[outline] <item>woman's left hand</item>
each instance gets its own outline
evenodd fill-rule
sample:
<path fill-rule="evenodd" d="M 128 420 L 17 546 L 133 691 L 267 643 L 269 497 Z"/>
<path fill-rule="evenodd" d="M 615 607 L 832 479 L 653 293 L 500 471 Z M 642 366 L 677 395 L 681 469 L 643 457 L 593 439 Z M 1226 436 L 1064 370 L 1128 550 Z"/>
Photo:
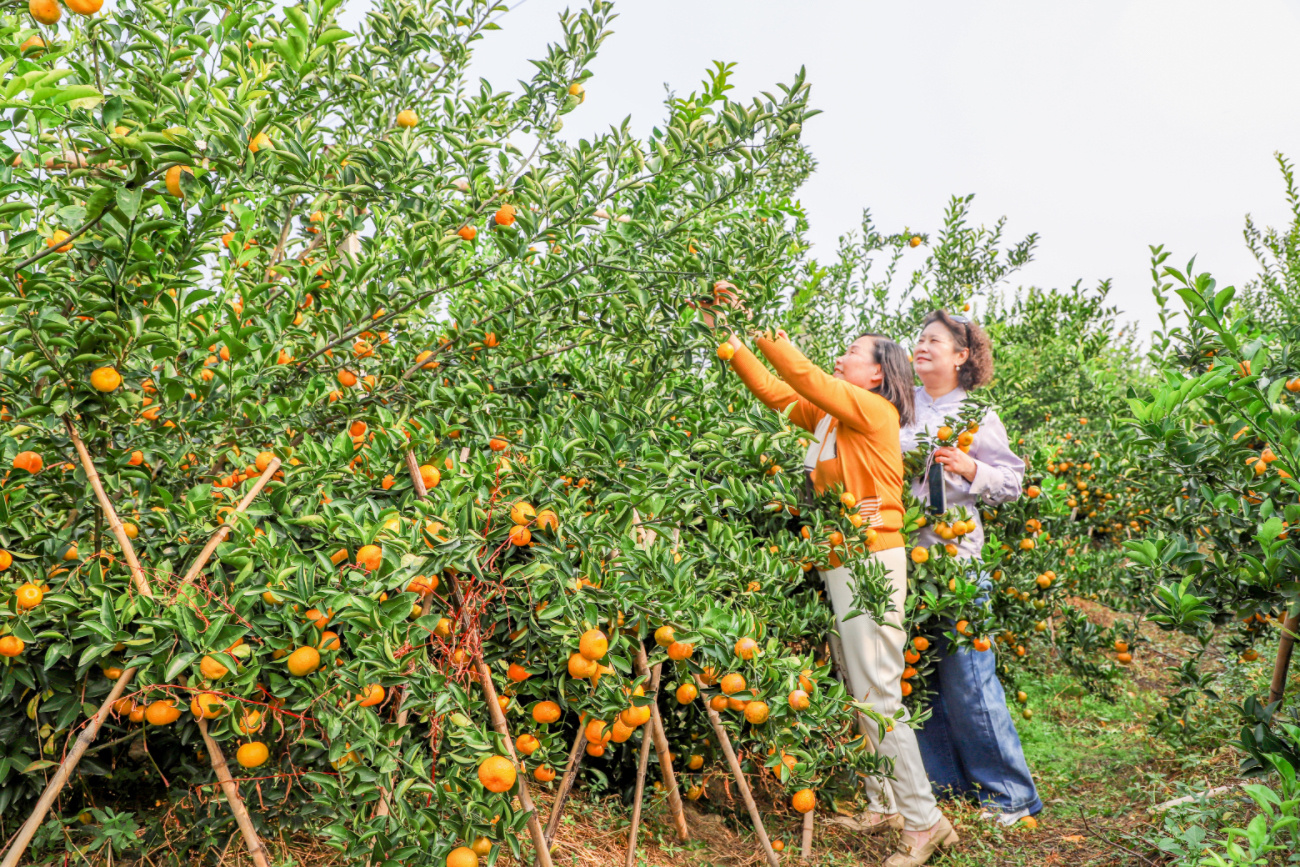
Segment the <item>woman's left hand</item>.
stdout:
<path fill-rule="evenodd" d="M 973 482 L 978 468 L 976 461 L 957 447 L 946 446 L 935 449 L 934 460 L 945 467 L 945 469 L 961 476 L 969 482 Z"/>

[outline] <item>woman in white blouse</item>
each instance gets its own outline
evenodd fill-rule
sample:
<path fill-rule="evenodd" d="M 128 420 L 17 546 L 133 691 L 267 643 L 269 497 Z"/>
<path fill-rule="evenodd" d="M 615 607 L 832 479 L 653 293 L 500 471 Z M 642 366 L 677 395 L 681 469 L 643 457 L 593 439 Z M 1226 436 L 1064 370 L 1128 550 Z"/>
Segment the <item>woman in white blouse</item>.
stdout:
<path fill-rule="evenodd" d="M 931 717 L 917 733 L 925 768 L 938 797 L 976 797 L 986 809 L 980 817 L 1009 825 L 1043 809 L 997 675 L 994 651 L 949 650 L 947 639 L 939 638 L 932 646 L 936 678 Z M 901 448 L 905 455 L 959 412 L 968 392 L 992 380 L 993 362 L 989 337 L 975 321 L 938 310 L 928 313 L 913 352 L 914 369 L 923 384 L 915 390 L 915 420 L 901 430 Z M 961 558 L 977 558 L 985 540 L 979 506 L 999 504 L 1020 498 L 1025 465 L 1011 450 L 1005 428 L 995 411 L 983 416 L 968 452 L 952 446 L 936 448 L 932 461 L 942 466 L 946 508 L 965 507 L 976 528 L 955 541 Z M 881 791 L 869 786 L 869 811 L 854 824 L 865 828 L 887 827 L 891 817 Z M 927 547 L 941 541 L 930 524 L 921 529 L 915 544 Z M 913 494 L 924 503 L 930 496 L 924 473 L 913 480 Z M 987 575 L 972 575 L 986 592 L 992 587 Z"/>

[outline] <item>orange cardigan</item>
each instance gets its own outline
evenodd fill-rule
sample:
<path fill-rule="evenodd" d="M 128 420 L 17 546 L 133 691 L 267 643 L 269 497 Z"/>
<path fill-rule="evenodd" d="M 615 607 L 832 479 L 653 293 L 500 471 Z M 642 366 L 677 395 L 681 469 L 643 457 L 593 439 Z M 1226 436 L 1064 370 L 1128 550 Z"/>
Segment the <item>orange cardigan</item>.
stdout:
<path fill-rule="evenodd" d="M 831 415 L 830 428 L 836 431 L 836 456 L 818 461 L 810 479 L 818 493 L 841 484 L 859 500 L 859 513 L 877 533 L 872 552 L 904 546 L 902 527 L 904 511 L 902 503 L 903 466 L 899 440 L 900 425 L 896 408 L 882 396 L 831 376 L 814 365 L 786 339 L 768 340 L 761 338 L 756 343 L 782 379 L 775 378 L 745 346 L 737 350 L 730 363 L 750 391 L 768 407 L 779 412 L 794 404 L 790 417 L 795 424 L 814 432 L 825 415 Z"/>

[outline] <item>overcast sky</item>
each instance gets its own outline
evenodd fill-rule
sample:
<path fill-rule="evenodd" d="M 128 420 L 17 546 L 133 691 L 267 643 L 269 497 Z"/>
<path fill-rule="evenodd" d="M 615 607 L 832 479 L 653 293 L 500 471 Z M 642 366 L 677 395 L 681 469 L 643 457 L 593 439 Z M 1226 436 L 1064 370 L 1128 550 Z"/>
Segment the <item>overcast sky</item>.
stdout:
<path fill-rule="evenodd" d="M 696 88 L 714 59 L 738 63 L 732 95 L 744 100 L 807 67 L 814 107 L 825 111 L 805 125 L 803 136 L 821 166 L 799 193 L 809 213 L 818 255 L 831 256 L 838 235 L 856 226 L 865 206 L 881 228 L 935 230 L 950 195 L 975 193 L 975 221 L 989 223 L 1006 214 L 1011 236 L 1041 233 L 1036 259 L 1013 283 L 1051 287 L 1113 279 L 1112 300 L 1145 329 L 1155 324 L 1147 245 L 1163 243 L 1181 268 L 1192 255 L 1224 285 L 1250 278 L 1255 265 L 1240 235 L 1247 212 L 1263 225 L 1284 226 L 1287 212 L 1273 153 L 1279 150 L 1300 161 L 1300 80 L 1295 63 L 1300 27 L 1296 4 L 1273 0 L 1094 0 L 1085 3 L 997 0 L 903 3 L 869 0 L 622 0 L 610 36 L 593 65 L 585 104 L 565 118 L 564 136 L 574 139 L 600 132 L 629 115 L 640 134 L 662 120 L 665 85 L 683 95 Z M 525 0 L 499 21 L 503 29 L 478 44 L 474 70 L 500 88 L 513 89 L 557 33 L 561 0 Z"/>

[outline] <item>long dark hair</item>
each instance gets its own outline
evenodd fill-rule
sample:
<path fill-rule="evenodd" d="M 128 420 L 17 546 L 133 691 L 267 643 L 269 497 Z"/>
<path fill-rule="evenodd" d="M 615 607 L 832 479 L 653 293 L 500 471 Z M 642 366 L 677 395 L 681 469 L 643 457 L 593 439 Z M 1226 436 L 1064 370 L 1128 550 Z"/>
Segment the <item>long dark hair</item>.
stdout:
<path fill-rule="evenodd" d="M 895 406 L 898 412 L 900 426 L 906 426 L 912 423 L 914 416 L 914 399 L 913 370 L 907 354 L 899 344 L 886 336 L 874 333 L 868 333 L 861 336 L 873 338 L 873 361 L 881 366 L 882 378 L 880 385 L 872 390 L 886 399 Z"/>

